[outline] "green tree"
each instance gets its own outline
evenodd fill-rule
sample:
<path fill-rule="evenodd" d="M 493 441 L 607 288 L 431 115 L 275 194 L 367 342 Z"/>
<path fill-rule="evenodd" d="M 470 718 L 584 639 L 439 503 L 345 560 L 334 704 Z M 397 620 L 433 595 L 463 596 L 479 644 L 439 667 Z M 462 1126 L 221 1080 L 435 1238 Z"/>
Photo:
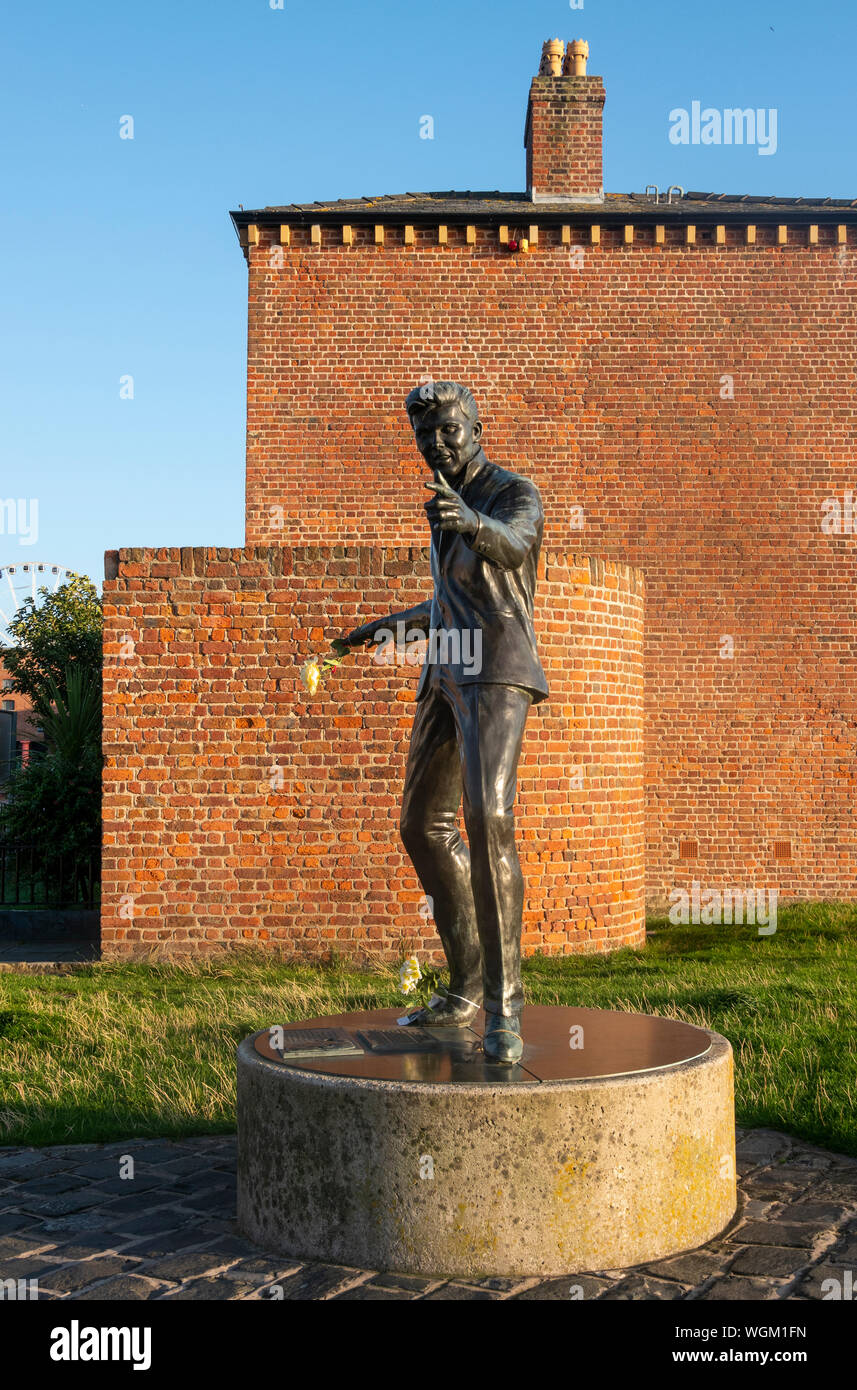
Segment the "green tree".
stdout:
<path fill-rule="evenodd" d="M 0 839 L 9 844 L 32 844 L 39 847 L 41 865 L 38 872 L 48 886 L 56 882 L 62 857 L 65 885 L 74 875 L 81 882 L 101 839 L 101 770 L 102 611 L 98 594 L 88 578 L 74 577 L 53 594 L 43 588 L 41 607 L 28 598 L 8 627 L 16 643 L 2 652 L 15 689 L 29 697 L 46 736 L 46 751 L 16 771 L 4 787 L 7 799 L 0 809 Z"/>
<path fill-rule="evenodd" d="M 66 862 L 83 863 L 99 848 L 101 836 L 101 753 L 97 746 L 89 744 L 76 761 L 70 762 L 55 750 L 49 750 L 44 756 L 36 757 L 15 772 L 3 788 L 8 798 L 0 807 L 0 841 L 12 845 L 28 844 L 36 846 L 48 877 L 52 875 L 59 857 L 66 856 Z"/>
<path fill-rule="evenodd" d="M 101 723 L 101 682 L 90 672 L 78 666 L 67 668 L 65 694 L 52 677 L 48 678 L 53 707 L 42 716 L 43 730 L 50 749 L 70 766 L 80 763 L 88 751 L 98 746 Z"/>
<path fill-rule="evenodd" d="M 14 689 L 29 698 L 38 717 L 43 720 L 53 708 L 56 689 L 66 698 L 69 669 L 84 672 L 100 687 L 102 663 L 102 606 L 96 588 L 86 576 L 74 576 L 52 593 L 46 586 L 39 591 L 41 601 L 39 605 L 30 597 L 26 599 L 7 627 L 14 641 L 7 648 L 0 648 L 5 666 L 14 683 Z"/>

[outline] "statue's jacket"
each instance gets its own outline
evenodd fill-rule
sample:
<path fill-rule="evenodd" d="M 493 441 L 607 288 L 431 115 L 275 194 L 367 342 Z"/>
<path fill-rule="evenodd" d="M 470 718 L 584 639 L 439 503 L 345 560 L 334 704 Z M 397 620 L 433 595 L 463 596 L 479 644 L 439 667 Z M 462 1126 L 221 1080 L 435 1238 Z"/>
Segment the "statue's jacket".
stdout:
<path fill-rule="evenodd" d="M 521 686 L 530 691 L 534 704 L 547 697 L 548 688 L 538 653 L 533 623 L 535 587 L 545 517 L 539 491 L 530 480 L 491 463 L 481 449 L 468 464 L 458 494 L 480 517 L 477 532 L 466 536 L 432 525 L 431 566 L 435 592 L 432 601 L 422 606 L 429 615 L 429 646 L 415 698 L 421 700 L 429 689 L 433 661 L 441 660 L 457 684 L 486 683 Z"/>

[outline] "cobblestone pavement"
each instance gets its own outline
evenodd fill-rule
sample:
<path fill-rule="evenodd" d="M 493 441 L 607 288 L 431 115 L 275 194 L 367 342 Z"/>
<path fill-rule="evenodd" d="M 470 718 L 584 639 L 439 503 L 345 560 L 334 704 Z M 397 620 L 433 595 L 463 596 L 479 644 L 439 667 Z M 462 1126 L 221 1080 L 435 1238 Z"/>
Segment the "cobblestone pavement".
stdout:
<path fill-rule="evenodd" d="M 68 1145 L 42 1149 L 0 1148 L 0 1280 L 15 1280 L 16 1295 L 55 1299 L 151 1299 L 234 1300 L 280 1297 L 291 1300 L 362 1299 L 586 1299 L 817 1300 L 829 1296 L 833 1279 L 848 1298 L 857 1273 L 857 1160 L 832 1154 L 775 1132 L 761 1129 L 739 1132 L 738 1158 L 741 1198 L 738 1215 L 726 1232 L 700 1249 L 644 1266 L 546 1279 L 493 1278 L 470 1281 L 388 1274 L 272 1256 L 238 1236 L 234 1223 L 236 1138 L 208 1137 L 176 1141 L 134 1140 L 106 1145 Z M 134 1180 L 118 1177 L 121 1155 L 134 1157 Z"/>

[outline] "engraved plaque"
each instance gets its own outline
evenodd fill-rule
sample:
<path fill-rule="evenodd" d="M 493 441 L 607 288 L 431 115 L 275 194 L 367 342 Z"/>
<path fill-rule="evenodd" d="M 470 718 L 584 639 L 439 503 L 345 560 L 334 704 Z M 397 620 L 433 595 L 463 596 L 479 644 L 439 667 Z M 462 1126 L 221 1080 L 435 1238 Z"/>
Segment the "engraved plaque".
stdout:
<path fill-rule="evenodd" d="M 438 1030 L 411 1026 L 406 1028 L 358 1030 L 356 1037 L 373 1053 L 443 1052 L 451 1046 L 473 1046 L 474 1042 L 469 1036 L 461 1037 L 462 1030 L 444 1030 L 445 1036 L 437 1037 Z"/>
<path fill-rule="evenodd" d="M 283 1050 L 277 1049 L 277 1055 L 285 1059 L 290 1058 L 298 1059 L 316 1056 L 361 1056 L 364 1050 L 355 1043 L 353 1035 L 341 1028 L 323 1028 L 321 1029 L 288 1029 L 285 1033 Z"/>

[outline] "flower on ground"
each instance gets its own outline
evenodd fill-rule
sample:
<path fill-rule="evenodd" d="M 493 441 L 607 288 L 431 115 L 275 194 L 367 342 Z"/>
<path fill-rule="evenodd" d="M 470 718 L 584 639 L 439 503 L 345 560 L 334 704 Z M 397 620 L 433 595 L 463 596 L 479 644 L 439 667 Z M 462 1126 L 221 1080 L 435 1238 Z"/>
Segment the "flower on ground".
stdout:
<path fill-rule="evenodd" d="M 422 974 L 417 957 L 414 955 L 407 958 L 402 964 L 399 969 L 400 985 L 402 993 L 407 994 L 413 993 Z"/>

